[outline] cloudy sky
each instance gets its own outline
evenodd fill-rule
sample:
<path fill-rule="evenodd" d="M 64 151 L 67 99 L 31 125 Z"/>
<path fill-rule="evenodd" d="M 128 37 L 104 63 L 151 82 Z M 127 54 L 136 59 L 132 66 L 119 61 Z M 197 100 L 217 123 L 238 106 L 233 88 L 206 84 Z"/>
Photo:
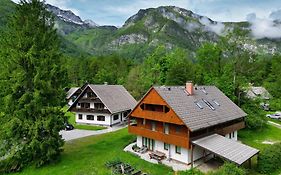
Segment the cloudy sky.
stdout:
<path fill-rule="evenodd" d="M 207 16 L 214 20 L 221 21 L 243 21 L 247 19 L 248 14 L 260 19 L 267 19 L 273 16 L 279 18 L 281 15 L 281 10 L 279 11 L 277 10 L 281 9 L 281 4 L 280 0 L 46 0 L 46 2 L 59 7 L 63 9 L 69 9 L 78 15 L 83 19 L 90 19 L 100 25 L 111 25 L 122 26 L 126 19 L 136 13 L 141 9 L 152 7 L 156 7 L 166 5 L 172 5 L 180 7 L 191 10 L 196 13 L 202 15 Z M 12 0 L 17 1 L 19 0 Z"/>

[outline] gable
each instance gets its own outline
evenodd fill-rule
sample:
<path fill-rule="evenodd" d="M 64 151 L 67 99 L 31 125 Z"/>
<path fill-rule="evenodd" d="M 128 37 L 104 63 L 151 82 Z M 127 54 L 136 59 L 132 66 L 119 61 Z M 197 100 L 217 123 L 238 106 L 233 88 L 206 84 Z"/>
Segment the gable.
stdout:
<path fill-rule="evenodd" d="M 151 88 L 145 96 L 144 96 L 133 110 L 130 115 L 130 116 L 138 118 L 143 118 L 167 123 L 171 123 L 179 125 L 185 125 L 184 123 L 177 115 L 173 110 L 166 102 L 157 92 L 154 88 Z"/>
<path fill-rule="evenodd" d="M 78 97 L 75 101 L 70 107 L 68 110 L 71 110 L 76 107 L 77 103 L 90 103 L 90 107 L 93 108 L 98 104 L 103 104 L 105 107 L 106 110 L 107 108 L 105 105 L 96 94 L 88 85 Z"/>

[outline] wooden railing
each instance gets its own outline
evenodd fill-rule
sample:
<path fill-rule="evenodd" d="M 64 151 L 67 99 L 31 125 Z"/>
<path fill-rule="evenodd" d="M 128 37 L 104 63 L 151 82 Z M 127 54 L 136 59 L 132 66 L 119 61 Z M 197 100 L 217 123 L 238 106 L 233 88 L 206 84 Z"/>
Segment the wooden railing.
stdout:
<path fill-rule="evenodd" d="M 147 129 L 133 125 L 129 125 L 128 129 L 130 134 L 131 133 L 137 135 L 138 135 L 156 140 L 162 141 L 166 143 L 175 145 L 180 146 L 185 148 L 189 148 L 189 140 L 187 136 L 185 137 L 174 135 L 168 134 L 162 133 L 164 132 L 153 131 L 149 129 Z"/>
<path fill-rule="evenodd" d="M 227 126 L 224 127 L 219 129 L 216 129 L 216 131 L 218 134 L 225 135 L 232 132 L 242 129 L 245 127 L 245 123 L 246 122 L 243 121 Z"/>
<path fill-rule="evenodd" d="M 105 113 L 110 114 L 110 111 L 107 109 L 98 109 L 84 108 L 74 108 L 70 111 L 75 112 L 82 112 L 97 113 Z"/>

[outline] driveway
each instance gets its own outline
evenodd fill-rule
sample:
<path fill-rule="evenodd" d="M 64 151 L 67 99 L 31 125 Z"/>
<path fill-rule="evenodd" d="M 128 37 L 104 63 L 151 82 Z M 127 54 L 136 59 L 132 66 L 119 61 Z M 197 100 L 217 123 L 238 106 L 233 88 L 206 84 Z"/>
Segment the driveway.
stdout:
<path fill-rule="evenodd" d="M 124 128 L 128 126 L 125 125 L 117 125 L 106 129 L 94 131 L 90 130 L 86 130 L 76 129 L 69 131 L 60 131 L 60 133 L 65 141 L 68 141 L 81 138 L 90 136 L 103 134 L 113 132 Z"/>

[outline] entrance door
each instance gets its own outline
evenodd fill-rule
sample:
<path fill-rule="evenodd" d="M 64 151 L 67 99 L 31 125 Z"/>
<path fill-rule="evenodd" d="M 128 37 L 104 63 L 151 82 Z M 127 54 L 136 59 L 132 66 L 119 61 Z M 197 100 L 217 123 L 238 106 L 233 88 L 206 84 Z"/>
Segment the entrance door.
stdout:
<path fill-rule="evenodd" d="M 155 145 L 155 140 L 144 137 L 143 136 L 142 141 L 143 146 L 146 146 L 149 150 L 154 151 Z"/>

